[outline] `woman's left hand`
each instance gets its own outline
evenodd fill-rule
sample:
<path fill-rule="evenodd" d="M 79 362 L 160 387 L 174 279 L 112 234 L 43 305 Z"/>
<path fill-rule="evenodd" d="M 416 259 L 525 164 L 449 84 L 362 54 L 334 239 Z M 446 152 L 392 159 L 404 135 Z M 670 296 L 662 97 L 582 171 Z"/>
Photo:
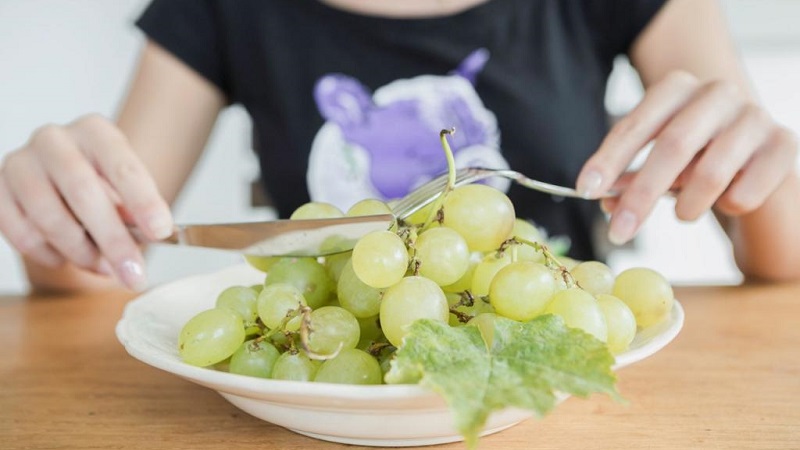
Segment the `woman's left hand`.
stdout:
<path fill-rule="evenodd" d="M 701 82 L 695 77 L 685 72 L 673 72 L 648 89 L 641 103 L 628 115 L 614 125 L 596 153 L 586 162 L 577 180 L 577 189 L 588 198 L 595 198 L 612 189 L 621 191 L 621 196 L 603 200 L 603 208 L 611 214 L 609 238 L 614 244 L 622 244 L 633 237 L 660 197 L 671 190 L 677 191 L 675 213 L 681 220 L 695 220 L 710 208 L 731 217 L 757 210 L 795 169 L 798 150 L 798 143 L 793 133 L 778 124 L 745 93 L 733 83 L 722 81 Z M 650 141 L 655 141 L 652 149 L 641 168 L 635 173 L 624 172 L 639 151 Z"/>

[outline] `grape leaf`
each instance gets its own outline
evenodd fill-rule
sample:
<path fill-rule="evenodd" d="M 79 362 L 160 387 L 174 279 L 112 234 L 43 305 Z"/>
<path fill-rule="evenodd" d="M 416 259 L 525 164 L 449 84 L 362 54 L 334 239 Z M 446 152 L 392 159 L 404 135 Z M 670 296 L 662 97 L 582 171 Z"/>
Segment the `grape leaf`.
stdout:
<path fill-rule="evenodd" d="M 451 327 L 444 323 L 428 320 L 419 320 L 413 323 L 386 376 L 387 383 L 418 383 L 441 394 L 452 411 L 456 428 L 464 437 L 468 447 L 474 448 L 479 434 L 491 412 L 509 407 L 528 409 L 540 417 L 556 406 L 558 393 L 567 393 L 583 397 L 595 392 L 605 393 L 619 399 L 615 386 L 616 379 L 611 369 L 614 359 L 605 344 L 586 333 L 566 326 L 561 318 L 553 315 L 545 315 L 524 323 L 499 317 L 495 318 L 491 349 L 487 346 L 477 326 Z"/>

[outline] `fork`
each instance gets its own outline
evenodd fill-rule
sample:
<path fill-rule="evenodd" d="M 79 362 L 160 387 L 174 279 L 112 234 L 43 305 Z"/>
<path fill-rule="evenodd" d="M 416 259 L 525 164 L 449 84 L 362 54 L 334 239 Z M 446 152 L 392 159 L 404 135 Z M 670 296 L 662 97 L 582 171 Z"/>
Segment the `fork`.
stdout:
<path fill-rule="evenodd" d="M 541 192 L 563 197 L 585 198 L 574 189 L 535 180 L 519 172 L 508 169 L 493 169 L 478 167 L 469 167 L 456 170 L 455 187 L 472 183 L 493 177 L 501 177 L 509 179 L 525 187 Z M 392 208 L 394 215 L 400 219 L 405 219 L 417 211 L 423 208 L 435 200 L 442 191 L 447 183 L 448 174 L 444 174 L 422 185 L 398 201 Z M 601 198 L 617 196 L 616 192 L 610 191 L 599 197 Z"/>

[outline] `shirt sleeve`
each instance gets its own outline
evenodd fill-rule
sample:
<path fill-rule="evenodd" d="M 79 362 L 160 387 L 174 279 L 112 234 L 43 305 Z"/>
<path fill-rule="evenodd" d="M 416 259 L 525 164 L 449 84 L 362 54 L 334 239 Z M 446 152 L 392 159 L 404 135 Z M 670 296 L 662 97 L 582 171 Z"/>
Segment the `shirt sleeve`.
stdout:
<path fill-rule="evenodd" d="M 135 23 L 148 38 L 174 55 L 202 76 L 218 87 L 230 98 L 230 87 L 225 67 L 224 49 L 222 43 L 219 16 L 211 0 L 153 0 Z"/>
<path fill-rule="evenodd" d="M 668 0 L 608 0 L 604 1 L 586 0 L 585 3 L 590 20 L 597 34 L 596 41 L 605 57 L 613 59 L 617 55 L 628 53 L 632 44 Z"/>

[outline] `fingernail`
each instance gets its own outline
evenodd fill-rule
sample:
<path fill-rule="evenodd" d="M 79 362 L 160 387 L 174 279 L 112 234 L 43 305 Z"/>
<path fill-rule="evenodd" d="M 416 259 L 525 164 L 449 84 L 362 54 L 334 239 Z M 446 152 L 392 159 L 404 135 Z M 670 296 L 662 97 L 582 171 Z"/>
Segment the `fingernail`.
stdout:
<path fill-rule="evenodd" d="M 598 171 L 589 171 L 582 175 L 578 181 L 577 190 L 580 195 L 585 198 L 591 198 L 598 193 L 597 191 L 603 181 L 602 176 Z"/>
<path fill-rule="evenodd" d="M 633 236 L 636 230 L 637 224 L 637 218 L 631 211 L 623 210 L 613 216 L 611 221 L 609 233 L 609 240 L 616 245 L 621 245 L 629 241 Z"/>
<path fill-rule="evenodd" d="M 153 216 L 148 220 L 147 225 L 153 235 L 157 239 L 164 239 L 171 235 L 173 231 L 173 224 L 171 219 L 165 215 L 160 214 Z"/>
<path fill-rule="evenodd" d="M 144 273 L 143 267 L 140 263 L 133 260 L 125 260 L 120 264 L 119 273 L 121 280 L 130 288 L 136 291 L 143 291 L 147 286 L 147 282 Z"/>

